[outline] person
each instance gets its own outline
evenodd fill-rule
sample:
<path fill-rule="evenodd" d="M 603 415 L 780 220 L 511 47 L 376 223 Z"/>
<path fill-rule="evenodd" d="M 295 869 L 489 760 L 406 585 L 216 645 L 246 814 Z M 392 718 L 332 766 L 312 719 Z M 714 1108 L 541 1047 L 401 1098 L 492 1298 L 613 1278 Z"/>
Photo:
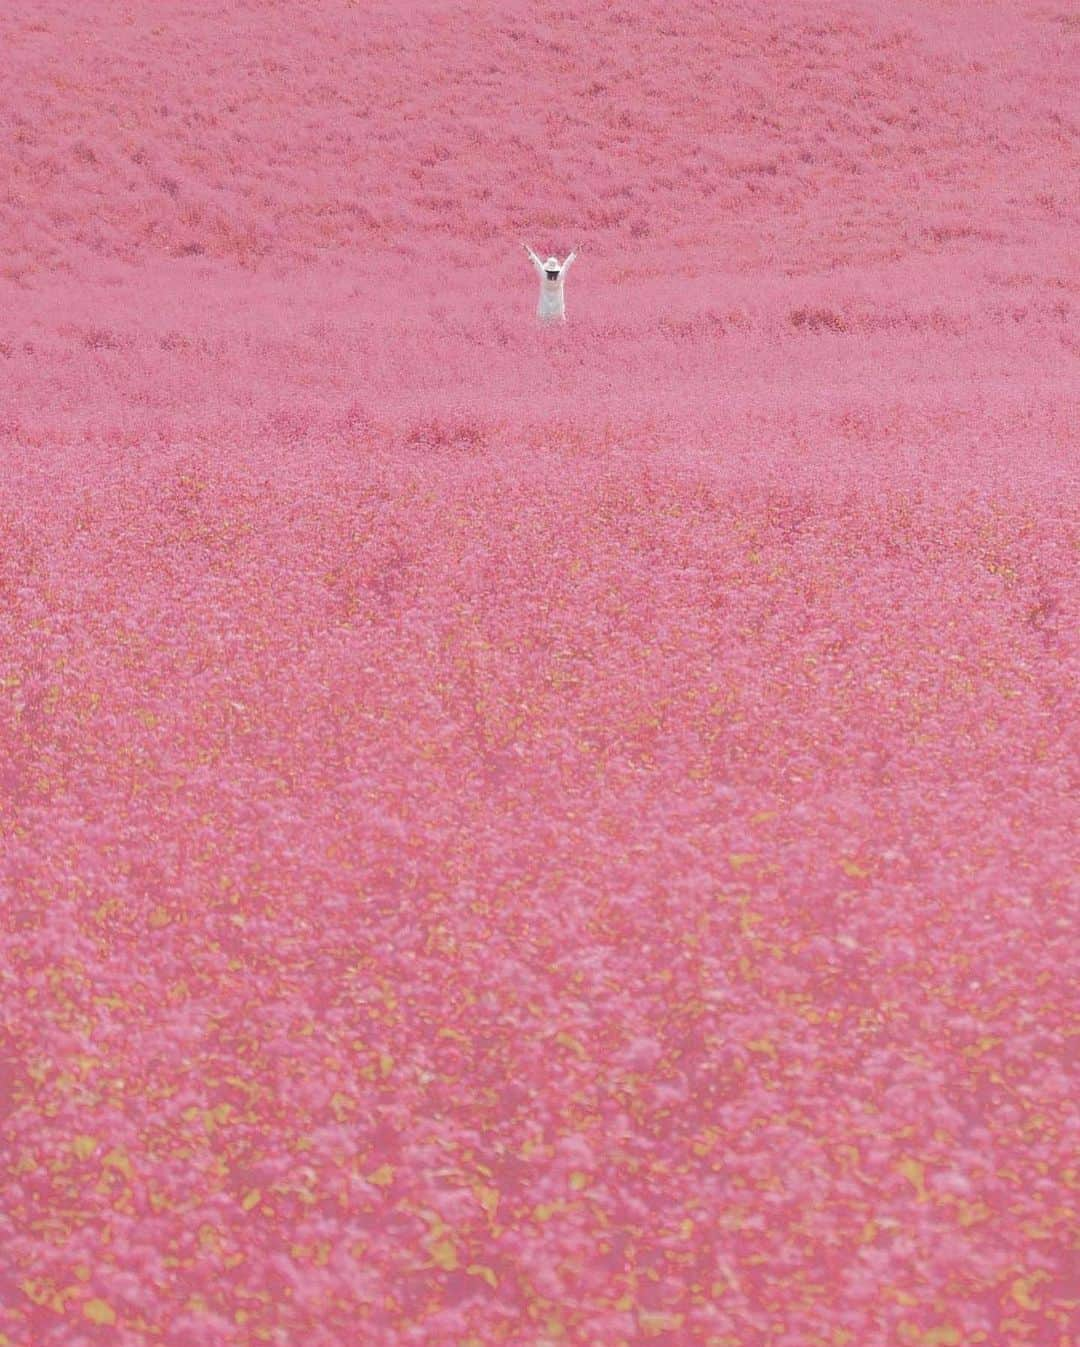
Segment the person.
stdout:
<path fill-rule="evenodd" d="M 527 244 L 522 244 L 539 275 L 540 287 L 537 316 L 541 321 L 565 321 L 564 283 L 567 272 L 578 254 L 577 248 L 571 252 L 561 264 L 555 256 L 550 256 L 543 262 Z"/>

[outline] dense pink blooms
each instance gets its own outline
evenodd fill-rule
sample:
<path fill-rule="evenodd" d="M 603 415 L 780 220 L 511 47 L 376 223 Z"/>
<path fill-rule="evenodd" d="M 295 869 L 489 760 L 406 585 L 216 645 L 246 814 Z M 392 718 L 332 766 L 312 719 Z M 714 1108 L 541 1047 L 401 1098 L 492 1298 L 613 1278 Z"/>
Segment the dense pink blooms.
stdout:
<path fill-rule="evenodd" d="M 14 0 L 0 16 L 6 75 L 0 176 L 0 1347 L 354 1347 L 637 1347 L 1066 1347 L 1074 1329 L 1076 912 L 1078 286 L 1075 76 L 1080 30 L 1063 5 L 968 1 L 526 3 Z M 524 240 L 561 256 L 579 242 L 563 330 L 541 330 Z"/>

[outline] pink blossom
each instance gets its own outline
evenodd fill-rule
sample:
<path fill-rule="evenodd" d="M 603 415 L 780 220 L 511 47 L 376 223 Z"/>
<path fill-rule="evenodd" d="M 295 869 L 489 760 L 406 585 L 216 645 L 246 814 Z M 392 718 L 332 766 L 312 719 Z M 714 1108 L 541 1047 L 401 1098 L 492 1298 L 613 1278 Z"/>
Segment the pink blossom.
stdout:
<path fill-rule="evenodd" d="M 0 158 L 0 1341 L 15 1347 L 444 1347 L 854 1343 L 1065 1343 L 1076 1119 L 1067 1026 L 1075 1004 L 1077 396 L 1075 128 L 1067 116 L 1079 37 L 1063 6 L 653 0 L 453 7 L 430 0 L 241 5 L 22 0 L 0 12 L 6 118 Z M 565 328 L 540 330 L 520 238 L 560 257 L 579 243 Z"/>

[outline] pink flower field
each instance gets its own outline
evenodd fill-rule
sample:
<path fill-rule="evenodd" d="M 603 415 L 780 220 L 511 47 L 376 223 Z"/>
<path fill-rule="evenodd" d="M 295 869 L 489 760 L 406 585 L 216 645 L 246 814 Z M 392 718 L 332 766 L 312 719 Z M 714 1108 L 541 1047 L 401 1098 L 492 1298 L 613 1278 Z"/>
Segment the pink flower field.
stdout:
<path fill-rule="evenodd" d="M 1078 1341 L 1077 849 L 1080 365 L 1080 21 L 1065 0 L 491 0 L 11 0 L 1 11 L 0 300 L 0 1347 L 1070 1347 Z M 544 256 L 582 246 L 567 283 L 566 325 L 540 325 L 525 242 Z"/>

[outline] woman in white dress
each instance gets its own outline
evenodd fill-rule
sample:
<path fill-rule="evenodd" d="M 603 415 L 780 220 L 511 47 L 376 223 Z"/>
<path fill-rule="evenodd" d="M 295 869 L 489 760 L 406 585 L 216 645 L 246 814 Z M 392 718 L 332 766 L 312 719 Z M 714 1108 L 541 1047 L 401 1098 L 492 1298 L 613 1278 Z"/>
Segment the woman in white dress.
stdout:
<path fill-rule="evenodd" d="M 577 250 L 572 251 L 561 264 L 556 257 L 550 256 L 543 262 L 527 244 L 523 245 L 540 277 L 540 288 L 537 315 L 542 321 L 565 321 L 564 283 L 566 274 L 577 255 Z"/>

